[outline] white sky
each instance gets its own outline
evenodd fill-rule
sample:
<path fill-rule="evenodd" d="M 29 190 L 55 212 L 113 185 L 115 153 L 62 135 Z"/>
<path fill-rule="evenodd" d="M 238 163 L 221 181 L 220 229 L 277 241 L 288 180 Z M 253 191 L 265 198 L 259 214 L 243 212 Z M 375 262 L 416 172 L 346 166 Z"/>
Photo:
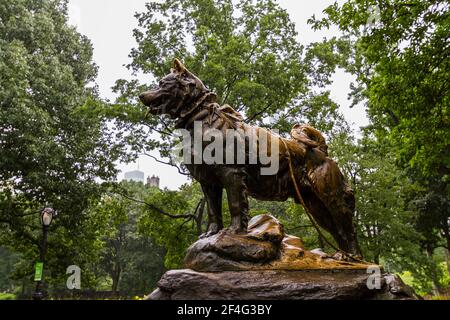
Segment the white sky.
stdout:
<path fill-rule="evenodd" d="M 131 61 L 128 56 L 130 51 L 136 44 L 131 31 L 138 25 L 133 13 L 145 11 L 146 0 L 69 0 L 69 13 L 70 23 L 77 26 L 79 32 L 89 37 L 93 44 L 94 50 L 94 61 L 99 67 L 97 82 L 102 97 L 113 100 L 115 96 L 111 89 L 117 79 L 131 79 L 131 73 L 123 66 Z M 337 35 L 337 30 L 319 31 L 312 31 L 306 20 L 314 14 L 318 17 L 324 16 L 321 11 L 335 0 L 278 0 L 279 4 L 288 11 L 296 25 L 300 42 L 306 45 L 311 42 L 323 40 L 321 38 Z M 334 78 L 334 83 L 330 88 L 332 97 L 341 107 L 341 111 L 357 133 L 360 126 L 366 126 L 368 122 L 365 112 L 362 107 L 349 108 L 350 102 L 346 99 L 349 92 L 349 85 L 353 78 L 349 75 L 339 71 Z M 139 159 L 139 169 L 145 172 L 145 176 L 155 174 L 161 177 L 161 186 L 171 189 L 176 189 L 187 180 L 184 176 L 180 175 L 176 169 L 167 165 L 161 164 L 147 157 L 143 157 Z M 123 172 L 138 169 L 138 164 L 118 164 L 122 172 L 118 178 L 123 178 Z M 149 77 L 141 76 L 140 79 L 143 83 Z"/>

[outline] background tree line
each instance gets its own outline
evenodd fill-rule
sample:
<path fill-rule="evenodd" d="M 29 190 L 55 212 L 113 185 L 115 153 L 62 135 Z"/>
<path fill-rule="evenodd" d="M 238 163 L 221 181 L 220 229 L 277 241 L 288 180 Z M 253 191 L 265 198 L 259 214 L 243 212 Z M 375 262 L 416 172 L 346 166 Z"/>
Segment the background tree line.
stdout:
<path fill-rule="evenodd" d="M 157 79 L 166 74 L 174 57 L 178 57 L 218 95 L 221 103 L 228 103 L 241 112 L 248 123 L 279 129 L 286 136 L 294 123 L 308 122 L 326 134 L 331 157 L 339 163 L 356 192 L 357 208 L 354 218 L 365 259 L 381 264 L 389 271 L 399 273 L 422 293 L 442 294 L 450 283 L 449 138 L 449 6 L 447 1 L 350 0 L 324 8 L 325 18 L 310 17 L 309 24 L 316 29 L 338 26 L 342 35 L 316 43 L 302 44 L 288 13 L 272 0 L 171 0 L 160 3 L 148 3 L 146 11 L 136 15 L 139 26 L 133 33 L 138 45 L 131 50 L 129 69 L 132 74 L 143 72 Z M 113 90 L 120 95 L 114 103 L 101 100 L 95 86 L 96 66 L 92 60 L 92 45 L 88 39 L 67 23 L 67 2 L 56 0 L 0 0 L 0 291 L 28 296 L 33 287 L 33 267 L 38 255 L 40 232 L 38 211 L 48 204 L 59 212 L 51 228 L 45 274 L 50 290 L 64 289 L 67 265 L 77 264 L 82 268 L 82 287 L 142 294 L 150 292 L 165 269 L 181 267 L 185 250 L 206 227 L 206 206 L 199 186 L 193 181 L 174 191 L 150 188 L 138 183 L 116 182 L 118 161 L 132 162 L 142 153 L 154 158 L 153 151 L 160 151 L 159 161 L 178 167 L 181 175 L 188 172 L 171 157 L 174 142 L 170 120 L 157 117 L 143 118 L 144 108 L 136 99 L 149 84 L 118 79 Z M 251 200 L 251 216 L 270 211 L 282 220 L 288 233 L 302 237 L 308 249 L 318 247 L 330 250 L 311 225 L 301 207 L 291 202 L 258 202 Z M 351 131 L 328 89 L 337 68 L 356 76 L 350 95 L 354 108 L 366 108 L 370 123 L 358 136 Z M 375 8 L 379 8 L 379 15 L 371 25 L 367 23 L 373 16 Z M 226 219 L 227 206 L 225 198 L 223 204 Z"/>

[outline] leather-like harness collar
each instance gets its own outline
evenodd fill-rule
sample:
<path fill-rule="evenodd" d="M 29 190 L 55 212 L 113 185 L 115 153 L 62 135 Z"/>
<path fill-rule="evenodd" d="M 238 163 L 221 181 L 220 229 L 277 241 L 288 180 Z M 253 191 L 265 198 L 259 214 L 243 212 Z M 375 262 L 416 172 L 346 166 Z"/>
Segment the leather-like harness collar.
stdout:
<path fill-rule="evenodd" d="M 195 118 L 195 116 L 202 112 L 205 104 L 213 104 L 216 100 L 217 97 L 215 93 L 209 91 L 204 93 L 199 97 L 189 104 L 191 106 L 183 108 L 184 109 L 180 114 L 177 121 L 176 120 L 175 128 L 184 128 L 188 124 L 189 124 L 191 119 Z"/>

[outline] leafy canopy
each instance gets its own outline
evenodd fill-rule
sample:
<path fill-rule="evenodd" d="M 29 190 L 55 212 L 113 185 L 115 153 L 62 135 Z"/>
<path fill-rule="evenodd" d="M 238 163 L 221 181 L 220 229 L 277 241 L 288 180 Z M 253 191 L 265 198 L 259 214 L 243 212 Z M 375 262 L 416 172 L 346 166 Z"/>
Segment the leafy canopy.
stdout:
<path fill-rule="evenodd" d="M 242 113 L 247 122 L 279 129 L 281 133 L 288 133 L 294 123 L 308 122 L 330 136 L 335 132 L 346 128 L 346 124 L 335 103 L 326 89 L 329 80 L 321 75 L 324 70 L 318 67 L 317 61 L 320 50 L 307 50 L 300 44 L 297 33 L 288 13 L 273 0 L 242 0 L 238 1 L 224 0 L 171 0 L 162 2 L 153 2 L 146 4 L 146 11 L 135 15 L 139 26 L 133 31 L 138 46 L 132 49 L 130 56 L 132 60 L 128 67 L 135 74 L 142 73 L 150 75 L 154 81 L 169 73 L 173 58 L 177 57 L 211 89 L 217 93 L 221 104 L 228 104 Z M 120 94 L 116 104 L 109 108 L 109 115 L 116 118 L 117 126 L 135 154 L 147 154 L 156 149 L 173 164 L 171 154 L 173 139 L 170 119 L 155 115 L 143 120 L 144 108 L 137 98 L 147 87 L 136 79 L 129 81 L 119 79 L 113 89 Z"/>
<path fill-rule="evenodd" d="M 61 261 L 76 259 L 82 265 L 87 257 L 83 253 L 92 253 L 95 247 L 95 241 L 89 241 L 94 235 L 94 231 L 83 224 L 89 219 L 83 213 L 91 198 L 102 193 L 97 179 L 110 180 L 117 174 L 114 163 L 122 154 L 124 146 L 116 144 L 104 118 L 84 111 L 102 103 L 97 99 L 94 82 L 98 69 L 92 61 L 92 45 L 88 39 L 67 23 L 67 1 L 47 0 L 40 1 L 26 0 L 0 1 L 0 225 L 2 229 L 0 243 L 14 247 L 31 258 L 37 256 L 39 227 L 38 211 L 46 205 L 52 205 L 60 214 L 52 226 L 50 240 L 49 264 L 59 255 L 59 265 L 52 269 L 65 274 L 65 267 L 76 262 L 74 261 L 62 266 Z M 27 267 L 30 272 L 33 258 Z"/>
<path fill-rule="evenodd" d="M 351 43 L 342 53 L 349 58 L 344 64 L 347 69 L 357 76 L 357 84 L 354 88 L 353 96 L 357 102 L 363 100 L 367 106 L 369 117 L 380 136 L 388 135 L 394 146 L 398 151 L 398 159 L 401 165 L 419 171 L 425 176 L 439 176 L 443 182 L 448 182 L 450 166 L 449 141 L 450 123 L 449 119 L 450 65 L 450 45 L 448 39 L 448 32 L 450 28 L 450 14 L 448 1 L 436 0 L 429 1 L 415 0 L 406 2 L 395 0 L 350 0 L 340 6 L 336 3 L 324 9 L 326 17 L 321 20 L 310 19 L 314 28 L 324 28 L 336 24 L 344 34 L 344 39 Z"/>

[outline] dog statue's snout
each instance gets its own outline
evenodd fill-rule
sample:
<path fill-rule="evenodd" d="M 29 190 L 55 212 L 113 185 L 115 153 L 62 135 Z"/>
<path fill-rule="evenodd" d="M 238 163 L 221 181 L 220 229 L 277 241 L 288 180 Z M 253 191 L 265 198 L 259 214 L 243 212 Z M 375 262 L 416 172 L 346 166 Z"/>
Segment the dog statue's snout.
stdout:
<path fill-rule="evenodd" d="M 145 91 L 139 95 L 139 98 L 142 103 L 147 106 L 154 100 L 155 96 L 152 91 Z"/>
<path fill-rule="evenodd" d="M 159 95 L 159 90 L 157 89 L 151 89 L 149 90 L 144 92 L 139 95 L 139 98 L 143 104 L 147 106 L 153 102 Z"/>

